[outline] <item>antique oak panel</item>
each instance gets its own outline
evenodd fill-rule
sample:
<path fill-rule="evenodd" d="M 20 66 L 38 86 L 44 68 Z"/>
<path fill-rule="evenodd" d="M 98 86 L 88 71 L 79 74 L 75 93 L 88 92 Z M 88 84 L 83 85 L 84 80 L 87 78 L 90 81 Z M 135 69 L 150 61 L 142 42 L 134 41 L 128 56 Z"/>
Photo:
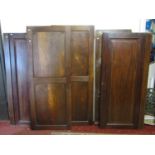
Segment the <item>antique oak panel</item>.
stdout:
<path fill-rule="evenodd" d="M 115 32 L 120 33 L 131 33 L 131 30 L 125 29 L 121 29 L 115 30 L 116 29 L 112 30 L 96 30 L 95 35 L 96 35 L 95 40 L 96 45 L 95 48 L 95 122 L 98 123 L 99 121 L 99 111 L 100 105 L 99 107 L 100 99 L 100 84 L 101 68 L 101 58 L 102 42 L 102 35 L 104 32 L 117 33 Z"/>
<path fill-rule="evenodd" d="M 151 34 L 140 34 L 132 33 L 128 34 L 122 33 L 103 33 L 102 52 L 102 63 L 101 86 L 101 92 L 100 115 L 100 127 L 112 127 L 135 128 L 142 128 L 144 120 L 144 104 L 146 96 L 146 87 L 149 57 L 151 41 Z"/>
<path fill-rule="evenodd" d="M 31 86 L 30 92 L 31 96 L 31 103 L 32 125 L 33 129 L 68 128 L 69 126 L 69 94 L 69 86 L 67 81 L 69 74 L 68 66 L 69 52 L 69 40 L 68 31 L 67 27 L 63 26 L 50 26 L 48 27 L 28 27 L 28 37 L 29 45 L 28 43 L 29 50 L 30 70 L 31 80 L 30 78 Z"/>
<path fill-rule="evenodd" d="M 71 101 L 72 117 L 71 119 L 73 124 L 91 124 L 93 119 L 92 107 L 93 105 L 93 50 L 94 38 L 93 40 L 94 34 L 94 30 L 93 26 L 81 26 L 77 27 L 72 25 L 71 30 L 71 51 L 70 49 L 71 55 L 71 83 Z"/>
<path fill-rule="evenodd" d="M 28 76 L 29 78 L 28 71 L 28 54 L 27 45 L 26 34 L 22 33 L 17 33 L 15 34 L 4 34 L 5 54 L 6 71 L 7 79 L 7 89 L 8 101 L 8 105 L 10 121 L 13 123 L 29 123 L 30 117 L 29 101 L 28 84 Z"/>

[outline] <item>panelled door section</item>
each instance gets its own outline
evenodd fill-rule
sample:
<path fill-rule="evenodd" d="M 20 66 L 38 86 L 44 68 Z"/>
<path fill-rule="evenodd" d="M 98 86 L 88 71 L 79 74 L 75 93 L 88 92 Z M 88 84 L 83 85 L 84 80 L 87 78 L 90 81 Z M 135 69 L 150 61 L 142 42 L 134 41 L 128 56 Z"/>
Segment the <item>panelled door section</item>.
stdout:
<path fill-rule="evenodd" d="M 11 122 L 16 124 L 23 123 L 29 123 L 30 119 L 29 97 L 28 89 L 29 79 L 28 81 L 29 76 L 28 67 L 28 54 L 27 45 L 26 34 L 24 33 L 12 33 L 10 34 L 4 34 L 5 55 L 6 72 L 7 80 L 7 89 L 8 103 L 9 117 Z"/>
<path fill-rule="evenodd" d="M 96 30 L 95 35 L 96 35 L 95 40 L 96 45 L 95 48 L 95 122 L 98 123 L 99 121 L 99 112 L 100 108 L 99 104 L 100 102 L 100 98 L 101 92 L 100 91 L 101 71 L 101 58 L 102 42 L 102 35 L 104 32 L 115 33 L 131 33 L 131 30 L 127 29 L 121 29 L 115 30 L 116 29 L 112 30 Z"/>
<path fill-rule="evenodd" d="M 116 127 L 135 128 L 142 127 L 144 119 L 144 106 L 146 91 L 146 83 L 148 66 L 149 54 L 151 39 L 150 35 L 142 34 L 138 34 L 108 33 L 103 34 L 102 65 L 101 90 L 101 94 L 100 117 L 100 127 Z"/>
<path fill-rule="evenodd" d="M 69 128 L 69 114 L 68 110 L 69 106 L 68 87 L 68 64 L 69 40 L 66 26 L 52 26 L 50 27 L 28 27 L 28 39 L 30 59 L 31 83 L 31 104 L 32 124 L 32 128 L 36 129 L 63 128 Z"/>
<path fill-rule="evenodd" d="M 71 29 L 71 33 L 70 35 L 71 41 L 70 45 L 71 49 L 70 48 L 71 56 L 71 69 L 70 73 L 71 77 L 70 76 L 71 82 L 71 104 L 72 114 L 71 112 L 72 118 L 72 124 L 87 124 L 92 122 L 93 116 L 92 112 L 93 98 L 93 44 L 94 38 L 93 40 L 94 34 L 94 30 L 93 26 L 81 26 L 77 27 L 72 25 Z"/>

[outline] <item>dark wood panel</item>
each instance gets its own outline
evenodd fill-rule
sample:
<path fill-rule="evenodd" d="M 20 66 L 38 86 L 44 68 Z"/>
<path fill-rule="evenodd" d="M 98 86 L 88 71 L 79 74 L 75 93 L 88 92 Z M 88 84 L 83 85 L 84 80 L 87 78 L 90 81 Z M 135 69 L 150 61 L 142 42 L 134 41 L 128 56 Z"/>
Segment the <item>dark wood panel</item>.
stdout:
<path fill-rule="evenodd" d="M 76 123 L 78 122 L 82 123 L 83 122 L 88 123 L 89 117 L 89 113 L 88 108 L 89 110 L 88 99 L 88 83 L 86 82 L 72 82 L 71 93 L 72 91 L 72 98 L 71 96 L 72 102 L 72 123 Z"/>
<path fill-rule="evenodd" d="M 68 92 L 69 94 L 68 76 L 69 78 L 69 67 L 68 63 L 69 59 L 69 49 L 70 45 L 69 44 L 70 40 L 68 30 L 68 28 L 64 26 L 52 26 L 50 27 L 28 27 L 28 35 L 29 45 L 28 43 L 29 51 L 30 77 L 31 77 L 30 81 L 31 85 L 30 91 L 31 97 L 31 106 L 32 122 L 31 124 L 33 129 L 44 129 L 67 128 L 70 126 L 69 121 L 70 117 L 69 108 L 70 102 Z"/>
<path fill-rule="evenodd" d="M 93 61 L 94 55 L 93 57 L 94 51 L 93 47 L 94 43 L 94 27 L 92 26 L 72 26 L 71 29 L 71 78 L 70 76 L 71 84 L 71 97 L 72 117 L 72 123 L 77 124 L 84 124 L 82 123 L 91 124 L 93 121 L 93 73 L 94 75 L 93 66 Z"/>
<path fill-rule="evenodd" d="M 76 30 L 75 32 L 75 30 L 71 32 L 71 72 L 72 76 L 81 76 L 88 75 L 89 65 L 89 32 L 87 31 L 82 31 Z"/>
<path fill-rule="evenodd" d="M 63 84 L 59 84 L 53 83 L 55 84 L 41 84 L 35 85 L 35 92 L 36 104 L 36 108 L 37 124 L 42 125 L 62 125 L 67 123 L 67 113 L 66 93 L 66 86 Z"/>
<path fill-rule="evenodd" d="M 5 59 L 6 67 L 7 83 L 8 93 L 7 91 L 8 99 L 8 104 L 10 121 L 13 123 L 29 123 L 30 117 L 29 101 L 28 84 L 28 77 L 29 79 L 28 70 L 28 56 L 27 45 L 26 34 L 22 34 L 18 33 L 20 34 L 6 34 L 4 35 L 5 41 Z"/>
<path fill-rule="evenodd" d="M 131 33 L 131 30 L 125 29 L 121 29 L 115 30 L 116 29 L 112 30 L 96 30 L 95 35 L 96 35 L 95 40 L 96 45 L 95 48 L 95 122 L 97 123 L 99 120 L 99 110 L 100 94 L 100 84 L 101 68 L 101 58 L 102 42 L 102 35 L 104 32 L 115 33 Z"/>
<path fill-rule="evenodd" d="M 144 108 L 146 85 L 144 87 L 144 78 L 146 81 L 147 74 L 147 70 L 144 71 L 144 66 L 148 69 L 148 61 L 147 61 L 149 53 L 150 53 L 151 37 L 149 34 L 134 34 L 104 33 L 103 37 L 102 56 L 102 64 L 101 87 L 101 92 L 100 115 L 100 127 L 112 127 L 141 128 L 143 125 L 144 117 L 144 113 L 139 109 L 144 109 Z M 147 37 L 148 38 L 147 45 L 146 43 Z"/>
<path fill-rule="evenodd" d="M 33 34 L 33 42 L 35 42 L 34 47 L 33 45 L 34 63 L 34 76 L 37 77 L 44 77 L 59 76 L 64 76 L 65 74 L 65 61 L 64 57 L 65 49 L 65 32 L 38 32 Z"/>

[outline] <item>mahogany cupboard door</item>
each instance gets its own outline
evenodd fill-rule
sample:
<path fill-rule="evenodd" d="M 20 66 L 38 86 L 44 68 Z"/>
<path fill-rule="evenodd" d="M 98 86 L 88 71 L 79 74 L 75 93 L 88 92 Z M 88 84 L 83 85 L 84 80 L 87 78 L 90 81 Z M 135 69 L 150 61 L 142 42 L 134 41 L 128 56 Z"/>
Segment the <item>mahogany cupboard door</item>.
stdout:
<path fill-rule="evenodd" d="M 100 105 L 99 107 L 100 101 L 100 94 L 101 96 L 100 90 L 100 86 L 101 70 L 101 58 L 102 42 L 102 36 L 104 32 L 115 33 L 131 33 L 131 30 L 129 29 L 114 29 L 112 30 L 96 30 L 95 33 L 95 123 L 98 123 L 99 121 L 99 115 L 100 117 L 99 113 Z"/>
<path fill-rule="evenodd" d="M 94 27 L 92 26 L 71 26 L 70 39 L 71 40 L 70 45 L 70 64 L 70 72 L 71 92 L 71 116 L 72 124 L 91 124 L 93 119 L 93 114 L 92 110 L 93 106 L 93 62 L 94 55 L 93 57 L 94 31 Z"/>
<path fill-rule="evenodd" d="M 144 120 L 144 106 L 146 95 L 146 90 L 148 70 L 149 58 L 151 46 L 151 34 L 139 34 L 135 33 L 131 34 L 115 33 L 104 33 L 102 40 L 102 53 L 101 86 L 101 92 L 100 115 L 100 127 L 112 127 L 135 128 L 142 128 Z"/>
<path fill-rule="evenodd" d="M 35 129 L 65 128 L 69 128 L 70 118 L 69 108 L 70 103 L 69 96 L 69 71 L 69 46 L 70 42 L 69 35 L 69 29 L 64 26 L 49 26 L 45 27 L 27 27 L 28 35 L 29 58 L 30 72 L 30 93 L 31 95 L 30 100 L 31 104 L 32 128 Z"/>
<path fill-rule="evenodd" d="M 11 123 L 16 123 L 14 124 L 23 123 L 29 123 L 30 119 L 29 99 L 28 86 L 28 76 L 29 78 L 28 71 L 28 56 L 27 45 L 26 34 L 24 33 L 12 33 L 8 34 L 4 34 L 4 43 L 5 53 L 4 51 L 5 57 L 6 76 L 7 78 L 7 90 L 8 106 L 9 116 Z"/>

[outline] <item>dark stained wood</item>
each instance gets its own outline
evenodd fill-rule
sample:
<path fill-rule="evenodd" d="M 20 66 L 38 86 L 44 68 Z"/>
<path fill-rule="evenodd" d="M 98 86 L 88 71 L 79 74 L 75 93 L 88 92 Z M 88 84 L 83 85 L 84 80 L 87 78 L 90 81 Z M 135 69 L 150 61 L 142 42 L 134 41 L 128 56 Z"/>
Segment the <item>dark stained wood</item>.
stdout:
<path fill-rule="evenodd" d="M 4 55 L 3 45 L 2 40 L 1 26 L 1 24 L 0 27 L 0 120 L 8 120 L 7 100 L 6 91 L 6 81 L 5 70 Z"/>
<path fill-rule="evenodd" d="M 146 96 L 146 90 L 147 84 L 146 86 L 148 68 L 149 56 L 151 48 L 151 34 L 138 34 L 134 33 L 129 34 L 119 33 L 104 33 L 102 43 L 102 58 L 101 91 L 100 116 L 100 127 L 111 127 L 134 128 L 142 128 L 144 120 L 144 104 Z"/>
<path fill-rule="evenodd" d="M 131 33 L 131 30 L 125 29 L 121 29 L 115 30 L 115 29 L 113 30 L 96 30 L 95 35 L 96 35 L 95 38 L 95 46 L 96 44 L 95 49 L 95 122 L 98 123 L 99 119 L 99 108 L 100 106 L 99 107 L 100 99 L 100 84 L 101 68 L 101 58 L 102 42 L 102 35 L 104 32 L 115 33 Z"/>
<path fill-rule="evenodd" d="M 71 80 L 71 96 L 72 116 L 72 123 L 75 124 L 91 124 L 93 119 L 93 111 L 92 113 L 93 107 L 93 57 L 94 59 L 93 54 L 94 34 L 94 30 L 93 26 L 81 26 L 77 27 L 72 25 L 71 30 Z"/>
<path fill-rule="evenodd" d="M 4 34 L 5 52 L 6 75 L 7 77 L 7 88 L 8 102 L 9 116 L 11 123 L 16 123 L 14 124 L 23 123 L 29 123 L 30 119 L 29 99 L 28 86 L 28 56 L 27 45 L 26 34 L 22 33 L 18 33 L 14 34 Z"/>
<path fill-rule="evenodd" d="M 30 87 L 31 102 L 32 128 L 35 129 L 69 128 L 70 125 L 69 104 L 70 106 L 68 93 L 69 91 L 68 79 L 69 75 L 68 61 L 69 57 L 69 40 L 70 40 L 67 27 L 63 26 L 53 26 L 49 27 L 27 27 L 28 33 L 29 59 L 30 69 L 30 83 L 31 89 Z"/>
<path fill-rule="evenodd" d="M 32 126 L 33 129 L 46 129 L 69 128 L 71 124 L 92 123 L 93 116 L 92 112 L 93 96 L 93 40 L 94 30 L 93 26 L 47 26 L 43 27 L 27 27 L 28 37 L 29 54 L 30 74 L 30 86 L 31 104 Z"/>

